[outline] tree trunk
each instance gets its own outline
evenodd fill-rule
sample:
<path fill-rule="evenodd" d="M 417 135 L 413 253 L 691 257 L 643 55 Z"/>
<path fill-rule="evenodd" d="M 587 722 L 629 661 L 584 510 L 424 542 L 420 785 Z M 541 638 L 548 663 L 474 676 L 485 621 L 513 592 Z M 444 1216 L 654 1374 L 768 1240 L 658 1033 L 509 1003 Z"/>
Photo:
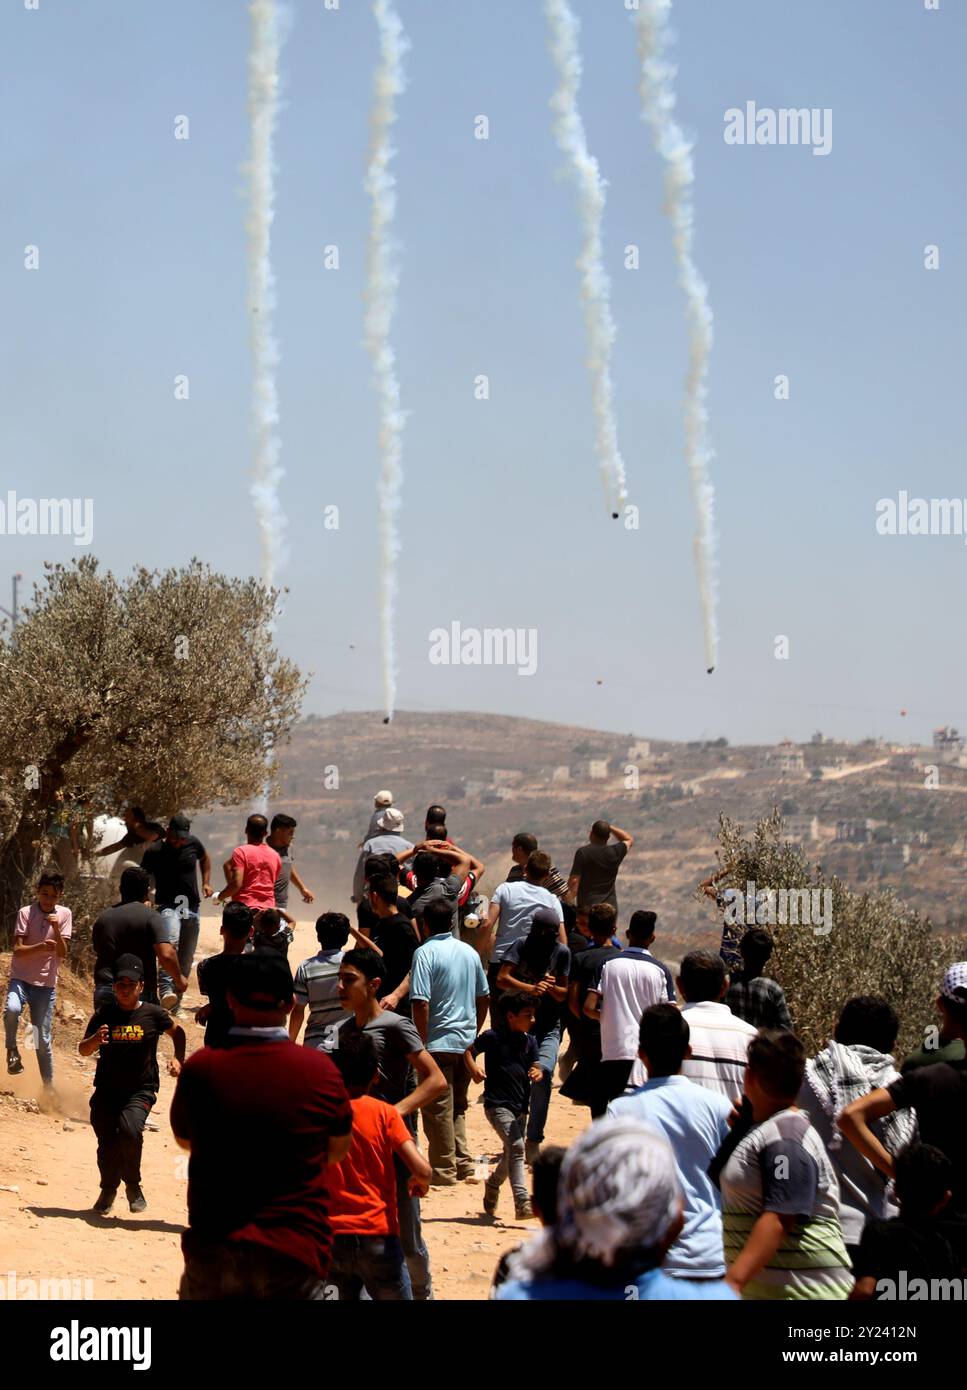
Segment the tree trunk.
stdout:
<path fill-rule="evenodd" d="M 89 725 L 66 734 L 51 752 L 40 769 L 39 786 L 35 791 L 27 793 L 16 829 L 0 850 L 0 949 L 11 949 L 17 913 L 24 904 L 35 874 L 39 867 L 45 838 L 52 818 L 58 807 L 57 793 L 63 789 L 70 760 L 89 740 L 93 731 Z"/>

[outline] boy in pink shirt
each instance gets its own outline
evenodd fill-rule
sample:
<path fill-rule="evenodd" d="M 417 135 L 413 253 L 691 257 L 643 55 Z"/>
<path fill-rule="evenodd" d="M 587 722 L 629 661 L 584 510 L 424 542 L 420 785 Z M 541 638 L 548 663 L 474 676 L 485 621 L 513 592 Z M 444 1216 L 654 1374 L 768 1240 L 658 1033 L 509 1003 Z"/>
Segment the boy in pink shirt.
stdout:
<path fill-rule="evenodd" d="M 11 970 L 4 1016 L 8 1074 L 15 1075 L 23 1072 L 23 1064 L 17 1046 L 17 1033 L 21 1016 L 28 1005 L 41 1078 L 45 1087 L 53 1086 L 51 1034 L 58 964 L 67 955 L 67 945 L 72 929 L 72 914 L 67 908 L 58 906 L 65 880 L 61 874 L 51 871 L 42 873 L 38 881 L 36 901 L 19 911 L 15 928 Z"/>
<path fill-rule="evenodd" d="M 221 903 L 233 899 L 243 903 L 256 911 L 275 907 L 275 884 L 281 873 L 282 862 L 278 853 L 264 842 L 268 833 L 268 821 L 264 815 L 252 814 L 245 825 L 246 844 L 237 847 L 223 867 L 226 875 L 226 887 L 219 896 Z"/>

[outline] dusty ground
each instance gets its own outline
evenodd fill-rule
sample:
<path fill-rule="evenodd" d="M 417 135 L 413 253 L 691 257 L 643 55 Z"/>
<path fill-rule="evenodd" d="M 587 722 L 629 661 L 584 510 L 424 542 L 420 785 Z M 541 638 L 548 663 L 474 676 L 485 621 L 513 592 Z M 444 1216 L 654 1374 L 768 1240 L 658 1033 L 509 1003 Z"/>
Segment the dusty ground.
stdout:
<path fill-rule="evenodd" d="M 74 1287 L 74 1297 L 174 1299 L 181 1269 L 180 1236 L 186 1218 L 187 1160 L 168 1130 L 167 1115 L 174 1086 L 163 1065 L 170 1053 L 170 1040 L 160 1042 L 161 1091 L 152 1119 L 158 1130 L 146 1132 L 142 1174 L 149 1209 L 140 1216 L 128 1216 L 122 1190 L 112 1217 L 99 1219 L 88 1210 L 97 1196 L 96 1142 L 87 1117 L 95 1059 L 79 1059 L 75 1049 L 90 1013 L 90 987 L 62 971 L 54 1033 L 57 1106 L 44 1114 L 39 1107 L 41 1089 L 35 1056 L 20 1043 L 26 1070 L 17 1078 L 0 1071 L 0 1278 L 83 1281 Z M 449 1189 L 433 1189 L 423 1205 L 424 1234 L 430 1250 L 436 1295 L 444 1299 L 481 1299 L 486 1297 L 499 1253 L 519 1243 L 537 1222 L 514 1223 L 511 1192 L 504 1186 L 496 1225 L 482 1214 L 482 1186 L 468 1183 Z M 585 1127 L 589 1113 L 553 1096 L 545 1142 L 567 1144 Z M 478 1087 L 467 1120 L 471 1150 L 481 1155 L 480 1175 L 484 1178 L 495 1155 L 494 1136 L 483 1114 Z M 194 1023 L 192 1010 L 202 1002 L 193 975 L 181 1018 L 187 1033 L 189 1053 L 202 1044 L 203 1029 Z M 299 924 L 290 957 L 296 963 L 316 950 L 311 924 Z M 199 956 L 220 949 L 216 918 L 203 919 Z M 4 958 L 0 977 L 6 985 L 8 958 Z"/>

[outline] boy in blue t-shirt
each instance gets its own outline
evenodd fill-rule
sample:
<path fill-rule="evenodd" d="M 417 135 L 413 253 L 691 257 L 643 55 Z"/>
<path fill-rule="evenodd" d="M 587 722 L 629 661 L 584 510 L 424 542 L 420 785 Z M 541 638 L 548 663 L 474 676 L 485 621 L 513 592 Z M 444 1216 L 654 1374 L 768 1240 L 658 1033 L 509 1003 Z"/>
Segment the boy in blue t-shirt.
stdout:
<path fill-rule="evenodd" d="M 495 1217 L 500 1188 L 508 1174 L 515 1201 L 515 1218 L 521 1220 L 533 1217 L 525 1170 L 524 1128 L 532 1080 L 540 1080 L 542 1074 L 538 1062 L 538 1043 L 530 1031 L 535 1021 L 535 1007 L 532 997 L 521 993 L 507 993 L 499 999 L 497 1007 L 498 1025 L 480 1034 L 466 1055 L 472 1081 L 484 1083 L 484 1106 L 486 1117 L 503 1142 L 503 1154 L 485 1186 L 484 1212 Z M 487 1058 L 486 1074 L 473 1059 L 481 1054 Z"/>

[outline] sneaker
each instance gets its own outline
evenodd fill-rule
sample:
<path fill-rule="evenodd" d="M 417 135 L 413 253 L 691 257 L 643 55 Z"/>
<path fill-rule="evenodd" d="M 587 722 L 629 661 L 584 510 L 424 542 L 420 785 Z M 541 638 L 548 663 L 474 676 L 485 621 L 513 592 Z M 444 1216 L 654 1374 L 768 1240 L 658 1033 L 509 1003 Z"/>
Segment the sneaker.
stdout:
<path fill-rule="evenodd" d="M 22 1073 L 24 1069 L 21 1057 L 17 1049 L 13 1048 L 7 1050 L 7 1071 L 9 1075 L 16 1075 Z"/>
<path fill-rule="evenodd" d="M 489 1184 L 485 1188 L 483 1203 L 483 1209 L 486 1215 L 493 1217 L 496 1215 L 499 1195 L 499 1189 L 492 1189 Z"/>
<path fill-rule="evenodd" d="M 540 1152 L 541 1144 L 535 1141 L 526 1140 L 525 1147 L 525 1162 L 528 1166 L 532 1166 Z"/>
<path fill-rule="evenodd" d="M 160 996 L 160 1006 L 167 1011 L 175 1008 L 179 1001 L 179 997 L 177 993 L 172 990 L 168 990 Z"/>
<path fill-rule="evenodd" d="M 140 1186 L 126 1185 L 125 1189 L 130 1211 L 133 1213 L 139 1213 L 146 1210 L 147 1204 L 146 1200 Z"/>
<path fill-rule="evenodd" d="M 529 1200 L 523 1204 L 515 1206 L 515 1220 L 524 1220 L 533 1219 L 535 1215 L 533 1208 Z"/>
<path fill-rule="evenodd" d="M 105 1216 L 110 1213 L 114 1203 L 116 1194 L 116 1189 L 112 1191 L 101 1189 L 98 1197 L 92 1208 L 93 1212 L 99 1215 Z"/>

